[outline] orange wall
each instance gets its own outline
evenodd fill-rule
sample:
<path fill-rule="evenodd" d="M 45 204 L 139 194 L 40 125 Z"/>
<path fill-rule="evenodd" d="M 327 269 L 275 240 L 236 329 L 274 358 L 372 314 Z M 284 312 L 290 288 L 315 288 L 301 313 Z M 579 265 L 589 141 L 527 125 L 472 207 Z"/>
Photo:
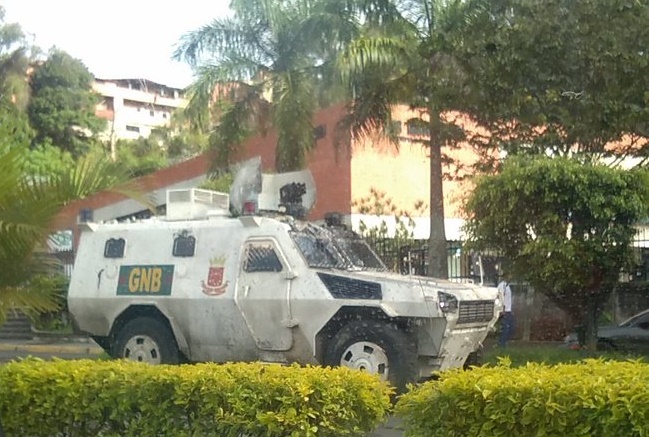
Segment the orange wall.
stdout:
<path fill-rule="evenodd" d="M 402 122 L 402 139 L 398 147 L 381 138 L 371 138 L 354 144 L 351 167 L 352 193 L 352 202 L 368 196 L 372 188 L 385 193 L 399 210 L 412 212 L 415 202 L 422 201 L 427 205 L 423 215 L 428 215 L 430 190 L 429 180 L 430 168 L 428 147 L 418 142 L 409 141 L 405 121 L 419 115 L 404 106 L 393 109 L 393 119 Z M 467 183 L 446 179 L 443 184 L 445 203 L 445 216 L 451 218 L 461 217 L 460 209 Z M 473 164 L 479 157 L 467 144 L 462 144 L 458 149 L 443 148 L 443 152 L 464 165 Z M 447 175 L 453 174 L 454 170 L 445 165 L 444 170 Z M 461 121 L 465 126 L 469 122 L 465 119 Z M 466 128 L 476 128 L 470 125 Z"/>

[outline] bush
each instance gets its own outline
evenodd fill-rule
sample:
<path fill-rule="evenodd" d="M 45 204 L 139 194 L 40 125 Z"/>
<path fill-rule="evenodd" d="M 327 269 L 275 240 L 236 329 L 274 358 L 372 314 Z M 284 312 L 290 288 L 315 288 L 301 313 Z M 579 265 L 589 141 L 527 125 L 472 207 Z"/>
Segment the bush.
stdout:
<path fill-rule="evenodd" d="M 561 436 L 628 437 L 649 435 L 649 365 L 633 361 L 621 362 L 598 360 L 587 360 L 581 363 L 552 366 L 534 364 L 512 369 L 506 361 L 493 368 L 474 368 L 469 371 L 455 370 L 442 373 L 439 380 L 426 383 L 403 396 L 397 405 L 397 414 L 403 417 L 407 437 L 437 436 L 444 437 L 499 436 Z"/>
<path fill-rule="evenodd" d="M 361 435 L 373 429 L 383 421 L 390 406 L 391 389 L 374 376 L 344 368 L 332 368 L 244 364 L 204 364 L 173 366 L 154 366 L 128 361 L 46 361 L 31 359 L 0 366 L 0 415 L 8 435 L 26 437 L 73 436 L 77 437 L 114 436 L 126 437 L 171 436 L 175 437 L 204 436 L 269 436 L 344 436 Z"/>

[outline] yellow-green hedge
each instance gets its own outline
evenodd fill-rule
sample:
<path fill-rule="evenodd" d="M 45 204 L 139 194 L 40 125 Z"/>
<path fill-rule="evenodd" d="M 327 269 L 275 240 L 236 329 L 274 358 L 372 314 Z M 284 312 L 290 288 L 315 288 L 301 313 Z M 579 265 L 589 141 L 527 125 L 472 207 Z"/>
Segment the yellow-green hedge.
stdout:
<path fill-rule="evenodd" d="M 303 436 L 340 436 L 361 435 L 381 424 L 390 406 L 390 388 L 373 376 L 343 368 L 291 367 L 257 364 L 205 364 L 174 366 L 154 366 L 124 361 L 54 361 L 28 360 L 0 366 L 0 415 L 8 436 L 30 437 L 53 436 L 168 437 Z"/>
<path fill-rule="evenodd" d="M 408 437 L 438 436 L 443 437 L 499 436 L 516 437 L 553 436 L 620 437 L 649 436 L 649 365 L 645 363 L 589 360 L 578 364 L 547 366 L 534 364 L 512 369 L 506 362 L 494 368 L 487 367 L 444 372 L 437 381 L 430 381 L 403 396 L 397 405 L 397 414 L 403 417 Z"/>

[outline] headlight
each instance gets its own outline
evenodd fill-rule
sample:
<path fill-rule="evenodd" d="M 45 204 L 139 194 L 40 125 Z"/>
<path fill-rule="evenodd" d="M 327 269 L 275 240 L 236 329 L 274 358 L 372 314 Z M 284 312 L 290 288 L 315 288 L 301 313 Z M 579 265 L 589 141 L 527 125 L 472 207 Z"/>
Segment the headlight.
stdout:
<path fill-rule="evenodd" d="M 458 307 L 458 301 L 456 297 L 448 293 L 438 291 L 438 303 L 440 310 L 444 313 L 451 313 L 457 311 Z"/>

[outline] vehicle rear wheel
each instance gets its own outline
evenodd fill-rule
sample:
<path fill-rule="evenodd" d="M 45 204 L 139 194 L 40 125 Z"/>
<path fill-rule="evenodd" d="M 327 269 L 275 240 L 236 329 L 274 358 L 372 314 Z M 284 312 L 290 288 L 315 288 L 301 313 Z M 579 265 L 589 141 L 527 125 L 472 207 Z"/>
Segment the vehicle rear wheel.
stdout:
<path fill-rule="evenodd" d="M 116 358 L 123 358 L 151 364 L 178 364 L 180 360 L 180 355 L 172 332 L 161 321 L 148 317 L 138 317 L 127 323 L 119 332 L 113 346 L 111 355 Z"/>
<path fill-rule="evenodd" d="M 618 349 L 618 348 L 612 341 L 608 339 L 598 338 L 597 343 L 597 350 L 602 351 L 610 351 L 610 352 L 619 350 Z"/>
<path fill-rule="evenodd" d="M 329 344 L 325 356 L 325 365 L 342 366 L 378 375 L 381 379 L 387 381 L 395 387 L 398 393 L 404 393 L 407 384 L 416 382 L 418 374 L 416 345 L 408 334 L 391 325 L 375 321 L 360 320 L 347 324 L 335 335 Z"/>

